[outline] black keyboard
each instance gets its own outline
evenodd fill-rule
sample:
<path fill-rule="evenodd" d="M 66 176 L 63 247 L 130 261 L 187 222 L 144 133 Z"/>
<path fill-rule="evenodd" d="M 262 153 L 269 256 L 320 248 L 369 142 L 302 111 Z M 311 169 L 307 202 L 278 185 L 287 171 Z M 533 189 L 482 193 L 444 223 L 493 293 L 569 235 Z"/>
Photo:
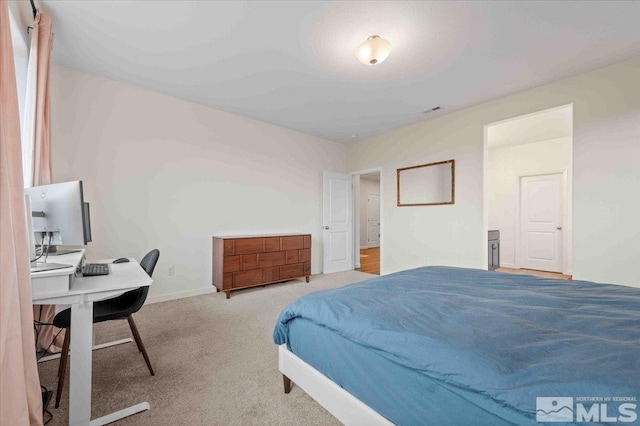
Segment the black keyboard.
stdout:
<path fill-rule="evenodd" d="M 82 276 L 88 276 L 109 275 L 109 269 L 108 264 L 94 263 L 88 263 L 83 266 L 82 271 Z"/>

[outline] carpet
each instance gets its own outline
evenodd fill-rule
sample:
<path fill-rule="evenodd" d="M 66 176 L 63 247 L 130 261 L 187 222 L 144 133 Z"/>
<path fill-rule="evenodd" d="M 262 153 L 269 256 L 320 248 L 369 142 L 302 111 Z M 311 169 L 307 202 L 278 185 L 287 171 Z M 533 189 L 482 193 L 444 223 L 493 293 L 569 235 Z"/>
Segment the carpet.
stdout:
<path fill-rule="evenodd" d="M 92 419 L 147 400 L 152 409 L 114 423 L 121 425 L 339 425 L 338 421 L 298 387 L 294 386 L 289 396 L 283 393 L 282 377 L 277 366 L 277 348 L 272 339 L 273 326 L 281 310 L 298 296 L 318 290 L 334 288 L 373 277 L 356 271 L 313 276 L 309 284 L 301 280 L 234 292 L 227 301 L 223 292 L 144 306 L 134 317 L 156 374 L 152 377 L 134 343 L 93 351 Z M 127 321 L 112 321 L 95 325 L 96 343 L 131 337 Z M 50 389 L 56 389 L 58 360 L 39 364 L 40 382 Z M 55 410 L 51 401 L 50 410 L 54 416 L 49 425 L 68 425 L 68 377 L 60 408 Z"/>

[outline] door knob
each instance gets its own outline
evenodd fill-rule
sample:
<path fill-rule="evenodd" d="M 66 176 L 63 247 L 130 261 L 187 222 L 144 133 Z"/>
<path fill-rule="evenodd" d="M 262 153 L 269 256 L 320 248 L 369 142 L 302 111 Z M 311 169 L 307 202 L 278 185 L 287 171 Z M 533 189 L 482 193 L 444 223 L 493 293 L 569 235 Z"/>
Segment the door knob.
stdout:
<path fill-rule="evenodd" d="M 562 226 L 557 226 L 556 229 L 558 230 L 562 230 Z"/>
<path fill-rule="evenodd" d="M 326 230 L 329 230 L 330 229 L 329 226 L 324 226 L 325 231 Z"/>

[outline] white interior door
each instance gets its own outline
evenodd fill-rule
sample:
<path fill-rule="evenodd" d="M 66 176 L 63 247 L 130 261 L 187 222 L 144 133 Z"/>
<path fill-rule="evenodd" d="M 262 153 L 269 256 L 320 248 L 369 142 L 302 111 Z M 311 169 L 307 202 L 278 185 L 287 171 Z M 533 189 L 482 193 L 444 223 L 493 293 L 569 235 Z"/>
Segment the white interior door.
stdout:
<path fill-rule="evenodd" d="M 353 224 L 352 201 L 352 176 L 345 174 L 323 172 L 323 273 L 330 273 L 353 269 Z"/>
<path fill-rule="evenodd" d="M 520 266 L 524 268 L 556 272 L 562 272 L 562 231 L 563 195 L 562 174 L 550 174 L 546 175 L 522 177 L 520 182 L 521 204 L 520 217 L 521 247 Z"/>
<path fill-rule="evenodd" d="M 379 195 L 368 195 L 367 200 L 367 244 L 369 248 L 374 247 L 379 247 L 380 227 L 380 200 Z"/>

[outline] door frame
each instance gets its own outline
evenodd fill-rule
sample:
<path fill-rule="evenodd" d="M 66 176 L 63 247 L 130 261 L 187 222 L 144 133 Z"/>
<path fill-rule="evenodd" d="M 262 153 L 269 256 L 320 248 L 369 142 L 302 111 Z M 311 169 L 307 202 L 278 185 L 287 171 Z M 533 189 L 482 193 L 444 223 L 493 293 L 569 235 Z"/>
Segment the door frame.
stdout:
<path fill-rule="evenodd" d="M 522 257 L 521 236 L 521 231 L 522 227 L 521 222 L 522 186 L 522 178 L 557 174 L 562 176 L 562 190 L 563 194 L 562 199 L 562 221 L 561 254 L 560 269 L 563 274 L 567 275 L 571 275 L 569 266 L 570 264 L 570 254 L 569 247 L 571 239 L 567 234 L 572 228 L 569 212 L 570 199 L 568 196 L 568 170 L 552 170 L 542 173 L 519 175 L 517 177 L 517 184 L 518 188 L 517 201 L 515 208 L 515 215 L 516 223 L 514 239 L 515 251 L 515 268 L 520 270 Z"/>
<path fill-rule="evenodd" d="M 535 110 L 528 113 L 524 113 L 508 118 L 487 123 L 483 127 L 482 173 L 483 177 L 483 201 L 482 205 L 483 215 L 483 230 L 481 244 L 484 262 L 488 260 L 488 246 L 487 241 L 489 226 L 489 195 L 490 191 L 488 181 L 488 163 L 489 159 L 488 132 L 489 127 L 499 124 L 557 109 L 570 107 L 572 112 L 571 120 L 573 126 L 575 123 L 573 102 Z M 574 135 L 572 131 L 571 137 L 571 146 L 569 167 L 564 171 L 563 188 L 565 192 L 565 200 L 563 219 L 564 223 L 563 227 L 564 233 L 562 241 L 563 245 L 563 274 L 573 276 L 573 175 L 574 153 Z M 516 249 L 515 258 L 516 268 L 520 268 L 520 190 L 518 181 L 518 200 L 516 204 L 516 226 L 514 242 Z M 552 170 L 541 174 L 560 173 Z M 483 269 L 488 269 L 486 262 Z"/>
<path fill-rule="evenodd" d="M 359 180 L 357 185 L 352 192 L 352 197 L 354 220 L 353 219 L 354 231 L 354 242 L 353 246 L 354 250 L 354 269 L 360 268 L 360 210 L 359 201 L 360 191 Z M 379 246 L 380 250 L 380 274 L 383 275 L 383 261 L 382 263 L 384 249 L 383 244 L 383 236 L 384 222 L 382 213 L 383 209 L 382 208 L 384 200 L 383 179 L 382 166 L 354 171 L 348 173 L 355 179 L 356 176 L 360 177 L 362 175 L 373 173 L 378 173 L 380 177 L 380 232 Z"/>

